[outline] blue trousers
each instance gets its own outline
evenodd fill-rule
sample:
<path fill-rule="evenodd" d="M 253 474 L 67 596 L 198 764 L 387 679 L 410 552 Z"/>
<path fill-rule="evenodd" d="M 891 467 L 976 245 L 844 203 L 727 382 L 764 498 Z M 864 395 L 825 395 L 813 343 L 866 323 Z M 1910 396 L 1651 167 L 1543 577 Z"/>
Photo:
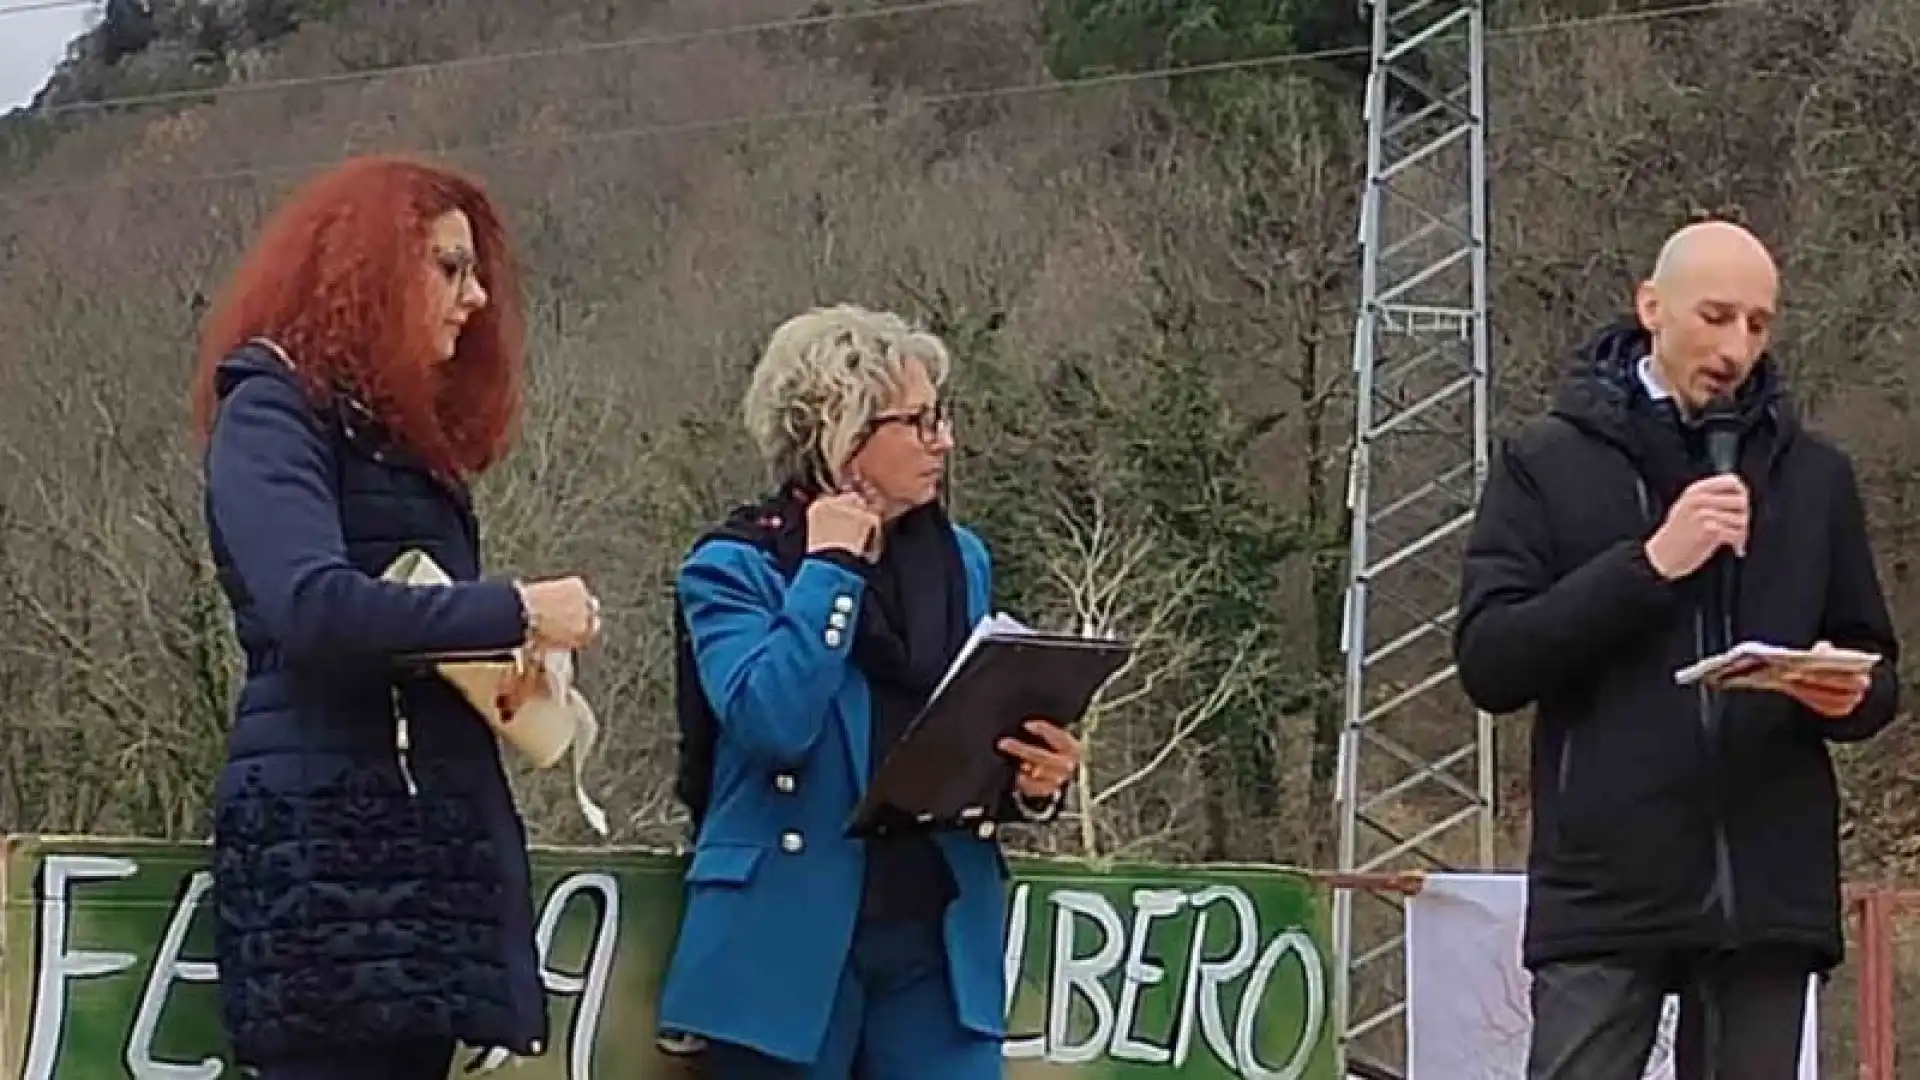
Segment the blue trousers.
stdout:
<path fill-rule="evenodd" d="M 941 925 L 930 922 L 866 923 L 857 932 L 849 961 L 839 983 L 823 1048 L 813 1065 L 795 1065 L 740 1046 L 715 1042 L 705 1050 L 707 1078 L 716 1080 L 1001 1080 L 1003 1060 L 1001 1040 L 978 1035 L 960 1027 L 949 983 Z"/>
<path fill-rule="evenodd" d="M 269 1063 L 260 1067 L 257 1080 L 446 1080 L 455 1054 L 453 1042 L 432 1041 L 415 1044 L 405 1044 L 373 1051 L 361 1051 Z"/>

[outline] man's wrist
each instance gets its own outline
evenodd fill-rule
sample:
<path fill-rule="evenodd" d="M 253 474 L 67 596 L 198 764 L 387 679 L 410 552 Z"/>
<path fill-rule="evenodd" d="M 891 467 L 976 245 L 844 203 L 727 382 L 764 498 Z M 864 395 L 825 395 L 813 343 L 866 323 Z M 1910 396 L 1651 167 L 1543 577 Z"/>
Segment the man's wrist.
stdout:
<path fill-rule="evenodd" d="M 1640 553 L 1642 560 L 1655 577 L 1664 582 L 1671 583 L 1678 577 L 1663 566 L 1656 552 L 1654 539 L 1650 539 L 1642 545 Z"/>

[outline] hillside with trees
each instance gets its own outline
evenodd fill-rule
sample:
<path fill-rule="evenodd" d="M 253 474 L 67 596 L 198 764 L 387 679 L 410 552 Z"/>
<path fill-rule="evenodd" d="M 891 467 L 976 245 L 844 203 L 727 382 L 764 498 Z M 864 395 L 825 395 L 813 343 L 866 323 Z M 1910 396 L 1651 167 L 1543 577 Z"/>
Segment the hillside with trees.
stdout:
<path fill-rule="evenodd" d="M 624 843 L 673 843 L 684 828 L 672 800 L 668 593 L 671 571 L 696 528 L 761 482 L 738 427 L 737 399 L 759 343 L 780 318 L 812 303 L 848 298 L 914 313 L 950 338 L 957 352 L 955 508 L 995 545 L 1003 605 L 1032 621 L 1118 624 L 1141 636 L 1141 665 L 1098 715 L 1073 823 L 1031 842 L 1097 855 L 1330 863 L 1328 806 L 1342 667 L 1339 645 L 1366 32 L 1351 0 L 947 0 L 931 3 L 777 0 L 114 0 L 32 108 L 0 121 L 0 687 L 0 830 L 198 836 L 236 672 L 199 519 L 198 469 L 182 405 L 198 313 L 264 210 L 311 168 L 361 150 L 414 148 L 475 168 L 507 203 L 525 250 L 534 316 L 532 407 L 518 452 L 481 488 L 491 563 L 524 574 L 582 567 L 607 600 L 610 639 L 585 676 L 611 732 L 593 771 Z M 1571 346 L 1623 306 L 1662 237 L 1696 209 L 1734 205 L 1780 254 L 1787 286 L 1779 353 L 1806 413 L 1856 455 L 1898 624 L 1910 636 L 1920 615 L 1912 557 L 1920 513 L 1914 343 L 1920 340 L 1920 7 L 1907 0 L 1782 0 L 1714 5 L 1634 0 L 1507 0 L 1489 5 L 1497 424 L 1508 428 L 1536 410 Z M 1906 759 L 1917 736 L 1900 728 L 1845 757 L 1850 875 L 1891 882 L 1920 870 L 1920 804 Z M 540 840 L 587 839 L 559 774 L 520 778 Z M 1504 860 L 1517 863 L 1524 819 L 1524 717 L 1502 728 Z"/>

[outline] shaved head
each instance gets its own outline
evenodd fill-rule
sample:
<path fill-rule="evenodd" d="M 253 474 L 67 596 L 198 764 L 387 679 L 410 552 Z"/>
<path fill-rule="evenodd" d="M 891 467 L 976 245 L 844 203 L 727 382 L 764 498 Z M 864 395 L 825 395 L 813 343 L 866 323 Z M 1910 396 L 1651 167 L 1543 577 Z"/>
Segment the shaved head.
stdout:
<path fill-rule="evenodd" d="M 1697 410 L 1715 395 L 1734 393 L 1752 371 L 1769 341 L 1778 301 L 1778 271 L 1771 253 L 1751 231 L 1731 222 L 1711 221 L 1692 224 L 1672 234 L 1660 248 L 1652 273 L 1636 293 L 1636 309 L 1643 326 L 1651 333 L 1653 366 L 1660 382 L 1691 410 Z"/>
<path fill-rule="evenodd" d="M 1745 228 L 1731 222 L 1709 221 L 1690 225 L 1673 233 L 1659 250 L 1650 280 L 1657 288 L 1676 289 L 1697 282 L 1702 273 L 1711 274 L 1726 267 L 1743 266 L 1748 272 L 1763 274 L 1772 280 L 1777 292 L 1777 272 L 1772 255 L 1761 241 Z"/>

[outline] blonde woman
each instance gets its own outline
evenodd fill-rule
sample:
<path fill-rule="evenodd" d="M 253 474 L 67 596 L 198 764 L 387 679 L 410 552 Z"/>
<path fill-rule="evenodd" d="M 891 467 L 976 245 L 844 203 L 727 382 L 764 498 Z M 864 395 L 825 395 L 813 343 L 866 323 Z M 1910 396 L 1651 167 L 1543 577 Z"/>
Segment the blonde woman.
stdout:
<path fill-rule="evenodd" d="M 694 678 L 716 723 L 709 771 L 694 779 L 697 838 L 689 870 L 686 915 L 661 999 L 662 1028 L 705 1038 L 710 1074 L 718 1080 L 846 1080 L 986 1080 L 1002 1075 L 1004 863 L 993 828 L 863 841 L 845 837 L 845 824 L 870 774 L 925 702 L 991 601 L 990 557 L 978 536 L 948 520 L 937 498 L 954 438 L 941 392 L 951 363 L 945 344 L 894 315 L 846 305 L 799 314 L 773 333 L 744 398 L 745 421 L 774 478 L 776 494 L 738 510 L 698 542 L 679 573 L 677 595 Z M 1078 762 L 1079 746 L 1060 727 L 1035 719 L 1032 743 L 1008 739 L 1001 750 L 1020 764 L 999 816 L 1004 820 L 1051 819 Z"/>

